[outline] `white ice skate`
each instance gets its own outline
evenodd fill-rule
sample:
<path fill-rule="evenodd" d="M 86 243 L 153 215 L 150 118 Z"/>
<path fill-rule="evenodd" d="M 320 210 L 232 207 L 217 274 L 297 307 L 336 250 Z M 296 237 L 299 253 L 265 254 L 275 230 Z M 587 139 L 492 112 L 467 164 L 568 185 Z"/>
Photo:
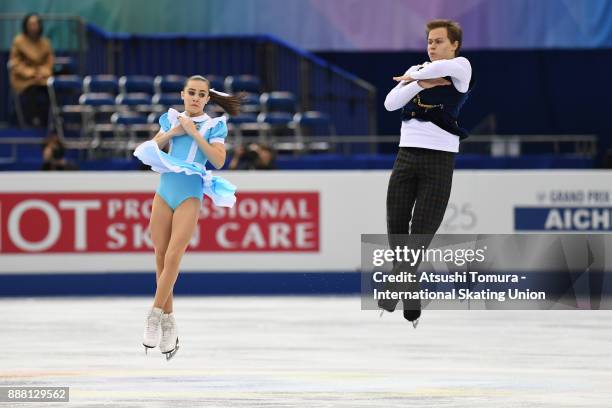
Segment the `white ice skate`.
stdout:
<path fill-rule="evenodd" d="M 162 333 L 160 344 L 160 351 L 165 355 L 167 360 L 169 360 L 174 357 L 179 348 L 178 332 L 175 319 L 173 313 L 168 314 L 163 314 L 161 321 L 161 325 Z"/>
<path fill-rule="evenodd" d="M 157 308 L 153 307 L 149 313 L 146 319 L 143 340 L 143 344 L 145 348 L 145 353 L 147 353 L 148 349 L 156 347 L 159 343 L 160 339 L 160 327 L 163 311 L 161 308 Z"/>

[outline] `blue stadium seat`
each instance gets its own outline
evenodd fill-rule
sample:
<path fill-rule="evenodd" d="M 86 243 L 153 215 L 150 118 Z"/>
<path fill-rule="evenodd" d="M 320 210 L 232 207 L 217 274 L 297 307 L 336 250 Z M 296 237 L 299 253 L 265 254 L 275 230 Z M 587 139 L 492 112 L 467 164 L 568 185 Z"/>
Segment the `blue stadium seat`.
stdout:
<path fill-rule="evenodd" d="M 119 83 L 117 77 L 114 75 L 87 75 L 83 80 L 83 93 L 96 93 L 103 92 L 115 95 L 119 92 Z"/>
<path fill-rule="evenodd" d="M 332 149 L 334 146 L 333 139 L 335 135 L 335 129 L 328 114 L 317 111 L 307 111 L 305 112 L 299 112 L 294 115 L 293 120 L 296 131 L 296 136 L 301 139 L 305 136 L 310 137 L 310 140 L 306 144 L 307 150 L 326 151 Z M 312 136 L 327 136 L 331 139 L 327 141 L 320 141 L 312 140 Z"/>
<path fill-rule="evenodd" d="M 64 75 L 60 76 L 53 76 L 48 79 L 47 84 L 50 95 L 53 94 L 55 100 L 58 106 L 69 105 L 74 105 L 78 104 L 78 98 L 83 92 L 83 87 L 82 85 L 83 81 L 81 77 L 77 75 Z"/>
<path fill-rule="evenodd" d="M 152 101 L 152 95 L 147 93 L 135 92 L 130 93 L 117 95 L 116 99 L 116 104 L 119 105 L 137 106 L 138 105 L 150 105 Z"/>
<path fill-rule="evenodd" d="M 308 111 L 304 112 L 299 112 L 294 115 L 293 120 L 296 124 L 296 128 L 301 135 L 312 136 L 330 136 L 335 135 L 335 129 L 331 120 L 328 114 L 318 111 Z"/>
<path fill-rule="evenodd" d="M 253 93 L 244 93 L 241 104 L 241 108 L 242 112 L 258 113 L 261 111 L 260 100 L 260 95 Z"/>
<path fill-rule="evenodd" d="M 159 124 L 150 122 L 149 117 L 135 112 L 117 112 L 111 116 L 111 122 L 114 126 L 114 139 L 115 149 L 124 151 L 126 158 L 130 157 L 133 150 L 142 142 L 151 138 L 159 129 Z"/>
<path fill-rule="evenodd" d="M 137 75 L 129 75 L 120 77 L 119 82 L 119 88 L 121 94 L 135 93 L 145 93 L 151 95 L 155 93 L 154 81 L 153 77 L 149 76 Z"/>
<path fill-rule="evenodd" d="M 95 139 L 96 126 L 102 124 L 108 124 L 110 121 L 111 115 L 116 111 L 115 96 L 109 93 L 93 92 L 82 94 L 79 99 L 79 103 L 83 107 L 82 112 L 82 119 L 83 127 L 82 132 L 84 136 L 90 139 Z"/>
<path fill-rule="evenodd" d="M 300 136 L 296 134 L 293 118 L 296 108 L 296 97 L 290 92 L 278 92 L 263 93 L 260 98 L 260 103 L 262 111 L 258 116 L 258 122 L 263 125 L 267 125 L 266 136 L 273 138 L 271 142 L 276 150 L 286 150 L 296 152 L 304 150 L 304 145 Z"/>
<path fill-rule="evenodd" d="M 232 124 L 239 125 L 245 123 L 257 123 L 257 117 L 255 114 L 251 113 L 243 113 L 234 116 L 230 116 L 227 121 L 228 124 Z"/>
<path fill-rule="evenodd" d="M 229 116 L 227 122 L 228 132 L 232 134 L 234 144 L 238 145 L 242 143 L 245 136 L 254 136 L 259 138 L 263 138 L 263 133 L 267 128 L 267 126 L 263 126 L 258 122 L 256 114 L 248 112 L 246 113 L 240 113 L 239 115 Z"/>
<path fill-rule="evenodd" d="M 146 124 L 150 124 L 148 121 L 148 117 L 134 112 L 118 112 L 112 115 L 111 122 L 120 125 L 127 125 Z"/>
<path fill-rule="evenodd" d="M 230 93 L 245 92 L 259 94 L 261 90 L 261 83 L 258 77 L 251 75 L 239 75 L 235 76 L 227 76 L 225 79 L 225 86 L 226 92 Z"/>
<path fill-rule="evenodd" d="M 165 110 L 170 107 L 173 107 L 178 110 L 183 110 L 184 106 L 183 100 L 181 98 L 179 93 L 158 93 L 153 96 L 152 101 L 153 105 L 156 105 L 156 110 Z"/>
<path fill-rule="evenodd" d="M 123 111 L 129 111 L 129 110 L 148 113 L 154 110 L 152 99 L 152 95 L 147 93 L 139 92 L 131 92 L 124 94 L 119 94 L 115 99 L 115 104 Z"/>
<path fill-rule="evenodd" d="M 79 104 L 79 98 L 83 90 L 83 79 L 77 75 L 61 75 L 50 77 L 47 81 L 47 86 L 53 118 L 54 127 L 60 138 L 80 136 L 82 125 L 82 116 L 83 106 Z"/>
<path fill-rule="evenodd" d="M 297 106 L 296 98 L 294 94 L 290 92 L 280 91 L 275 91 L 277 92 L 263 93 L 260 97 L 260 104 L 263 112 L 283 112 L 292 114 L 296 112 L 296 104 Z"/>
<path fill-rule="evenodd" d="M 262 112 L 256 117 L 261 128 L 260 132 L 261 134 L 260 141 L 273 145 L 276 150 L 287 150 L 296 151 L 303 150 L 304 146 L 299 140 L 296 140 L 295 129 L 293 121 L 293 114 L 286 112 Z"/>
<path fill-rule="evenodd" d="M 266 123 L 273 126 L 285 126 L 289 127 L 292 122 L 293 124 L 293 115 L 287 112 L 261 112 L 257 117 L 259 123 Z"/>
<path fill-rule="evenodd" d="M 154 80 L 154 88 L 156 94 L 169 93 L 179 93 L 183 90 L 183 86 L 187 78 L 188 77 L 177 75 L 165 75 L 161 76 L 156 76 Z"/>
<path fill-rule="evenodd" d="M 111 107 L 114 111 L 115 105 L 115 98 L 112 94 L 108 93 L 100 92 L 91 92 L 82 94 L 79 98 L 79 104 L 98 108 L 107 107 Z"/>

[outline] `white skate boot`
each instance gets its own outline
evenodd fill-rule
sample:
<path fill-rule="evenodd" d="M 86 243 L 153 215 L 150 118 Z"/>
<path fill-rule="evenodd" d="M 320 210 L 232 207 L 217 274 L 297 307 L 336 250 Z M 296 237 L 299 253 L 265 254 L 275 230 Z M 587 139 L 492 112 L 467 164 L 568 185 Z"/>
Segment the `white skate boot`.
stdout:
<path fill-rule="evenodd" d="M 163 314 L 161 321 L 161 325 L 162 333 L 160 344 L 160 351 L 165 355 L 167 360 L 169 360 L 174 357 L 179 348 L 178 332 L 175 319 L 173 313 L 168 314 Z"/>
<path fill-rule="evenodd" d="M 156 347 L 159 343 L 160 339 L 160 325 L 163 313 L 163 309 L 154 307 L 150 311 L 146 319 L 143 340 L 143 344 L 145 348 L 145 353 L 147 353 L 148 349 Z"/>

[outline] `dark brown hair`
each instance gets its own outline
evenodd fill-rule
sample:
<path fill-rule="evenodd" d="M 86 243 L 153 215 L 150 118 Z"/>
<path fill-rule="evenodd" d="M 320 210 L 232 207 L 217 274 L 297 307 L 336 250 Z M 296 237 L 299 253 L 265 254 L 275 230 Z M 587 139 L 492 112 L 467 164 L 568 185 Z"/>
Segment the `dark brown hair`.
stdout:
<path fill-rule="evenodd" d="M 193 75 L 186 80 L 184 84 L 183 88 L 185 88 L 190 80 L 197 80 L 202 81 L 207 83 L 209 90 L 210 101 L 222 107 L 221 108 L 232 116 L 240 114 L 240 107 L 242 100 L 242 94 L 235 95 L 231 95 L 225 96 L 213 91 L 210 91 L 210 84 L 209 80 L 204 77 L 200 75 Z"/>
<path fill-rule="evenodd" d="M 458 56 L 462 43 L 462 30 L 460 26 L 457 22 L 451 20 L 443 19 L 438 19 L 430 21 L 426 24 L 426 34 L 428 38 L 430 31 L 437 28 L 447 28 L 448 37 L 451 43 L 452 44 L 458 41 L 458 46 L 455 52 L 455 56 Z"/>
<path fill-rule="evenodd" d="M 28 29 L 27 31 L 27 26 L 28 22 L 31 17 L 36 17 L 38 20 L 39 30 L 37 34 L 31 38 L 37 39 L 43 36 L 43 24 L 42 20 L 38 14 L 36 13 L 27 13 L 29 14 L 25 15 L 22 21 L 22 33 L 29 36 Z"/>

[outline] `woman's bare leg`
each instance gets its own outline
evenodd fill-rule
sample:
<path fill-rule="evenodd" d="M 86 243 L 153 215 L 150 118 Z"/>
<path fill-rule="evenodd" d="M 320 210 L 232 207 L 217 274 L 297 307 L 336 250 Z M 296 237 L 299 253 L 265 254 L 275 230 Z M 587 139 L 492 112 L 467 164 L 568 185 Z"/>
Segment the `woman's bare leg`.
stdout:
<path fill-rule="evenodd" d="M 158 282 L 163 270 L 165 256 L 171 236 L 173 213 L 171 209 L 161 197 L 156 194 L 153 201 L 152 209 L 149 228 L 150 228 L 151 236 L 154 247 L 156 266 L 156 282 Z M 171 292 L 162 308 L 166 314 L 173 312 L 173 297 Z"/>
<path fill-rule="evenodd" d="M 182 203 L 175 210 L 172 218 L 171 233 L 170 240 L 165 253 L 163 270 L 157 282 L 157 289 L 154 302 L 155 307 L 161 307 L 165 305 L 171 294 L 178 275 L 180 261 L 191 239 L 196 228 L 201 205 L 201 201 L 195 198 L 189 198 Z"/>

